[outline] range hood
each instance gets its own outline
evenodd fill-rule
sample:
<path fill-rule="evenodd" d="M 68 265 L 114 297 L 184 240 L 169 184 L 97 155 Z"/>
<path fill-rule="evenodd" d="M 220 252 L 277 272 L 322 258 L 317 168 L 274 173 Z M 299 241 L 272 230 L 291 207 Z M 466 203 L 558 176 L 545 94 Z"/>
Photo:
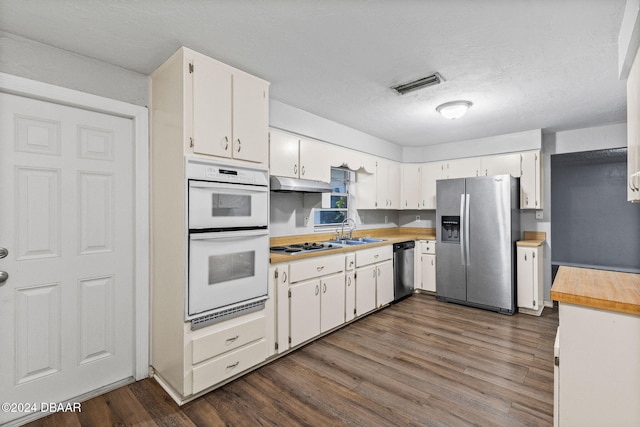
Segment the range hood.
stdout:
<path fill-rule="evenodd" d="M 320 193 L 326 193 L 332 191 L 330 184 L 325 182 L 319 181 L 285 177 L 270 175 L 270 187 L 271 191 L 284 192 Z"/>

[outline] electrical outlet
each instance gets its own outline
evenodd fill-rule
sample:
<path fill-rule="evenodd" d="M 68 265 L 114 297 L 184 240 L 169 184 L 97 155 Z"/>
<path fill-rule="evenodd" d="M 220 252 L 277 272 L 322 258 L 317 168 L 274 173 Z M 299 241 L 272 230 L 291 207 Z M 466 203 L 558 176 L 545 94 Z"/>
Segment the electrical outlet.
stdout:
<path fill-rule="evenodd" d="M 306 216 L 304 218 L 304 225 L 305 227 L 308 226 L 309 218 L 310 217 Z"/>
<path fill-rule="evenodd" d="M 543 218 L 543 211 L 541 210 L 537 210 L 535 213 L 535 219 L 538 220 L 542 220 Z"/>
<path fill-rule="evenodd" d="M 416 217 L 416 221 L 420 221 L 420 217 L 418 214 Z"/>
<path fill-rule="evenodd" d="M 388 217 L 386 214 L 384 217 L 384 223 L 388 223 Z"/>

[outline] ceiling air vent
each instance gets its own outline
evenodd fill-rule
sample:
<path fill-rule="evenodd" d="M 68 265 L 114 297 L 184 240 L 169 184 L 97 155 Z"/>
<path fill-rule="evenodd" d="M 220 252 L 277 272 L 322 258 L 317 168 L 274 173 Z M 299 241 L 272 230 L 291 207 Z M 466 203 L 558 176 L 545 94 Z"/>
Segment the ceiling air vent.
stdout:
<path fill-rule="evenodd" d="M 402 95 L 412 91 L 439 84 L 445 79 L 438 73 L 433 74 L 414 81 L 398 85 L 391 88 L 397 92 Z"/>

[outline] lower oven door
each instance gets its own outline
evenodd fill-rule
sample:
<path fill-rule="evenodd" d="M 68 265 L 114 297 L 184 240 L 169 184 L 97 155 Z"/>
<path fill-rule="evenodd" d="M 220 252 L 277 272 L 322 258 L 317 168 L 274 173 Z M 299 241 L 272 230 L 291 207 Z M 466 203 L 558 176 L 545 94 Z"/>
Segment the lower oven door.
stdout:
<path fill-rule="evenodd" d="M 230 305 L 265 299 L 268 293 L 269 236 L 266 229 L 226 232 L 194 233 L 190 234 L 189 252 L 189 267 L 187 320 L 216 311 Z"/>

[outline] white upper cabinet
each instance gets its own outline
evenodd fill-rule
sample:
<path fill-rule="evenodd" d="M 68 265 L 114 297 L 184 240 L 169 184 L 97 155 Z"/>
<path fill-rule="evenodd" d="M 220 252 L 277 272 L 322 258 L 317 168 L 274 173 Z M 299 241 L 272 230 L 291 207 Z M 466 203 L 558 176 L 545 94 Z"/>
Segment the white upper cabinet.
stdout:
<path fill-rule="evenodd" d="M 376 165 L 376 207 L 379 209 L 400 209 L 400 203 L 401 197 L 400 193 L 401 173 L 400 163 L 386 159 L 378 158 Z"/>
<path fill-rule="evenodd" d="M 524 152 L 520 154 L 521 160 L 520 193 L 520 209 L 542 209 L 542 182 L 541 178 L 542 174 L 541 158 L 540 151 L 536 151 Z"/>
<path fill-rule="evenodd" d="M 402 196 L 401 209 L 409 210 L 410 209 L 422 209 L 422 195 L 421 191 L 422 173 L 422 165 L 415 163 L 405 163 L 401 165 L 402 177 L 401 187 L 402 191 Z"/>
<path fill-rule="evenodd" d="M 270 165 L 270 174 L 272 175 L 306 179 L 319 181 L 330 182 L 331 167 L 335 161 L 335 151 L 334 146 L 311 140 L 301 139 L 293 135 L 272 130 L 269 137 L 270 141 L 269 153 Z"/>
<path fill-rule="evenodd" d="M 628 201 L 636 202 L 640 202 L 640 53 L 637 53 L 629 74 L 627 82 L 627 127 L 628 149 L 627 153 L 628 175 L 628 182 L 627 189 Z"/>
<path fill-rule="evenodd" d="M 422 172 L 421 179 L 422 209 L 436 209 L 436 180 L 443 178 L 443 173 L 444 163 L 440 162 L 430 162 L 422 165 L 421 172 Z"/>
<path fill-rule="evenodd" d="M 233 77 L 233 150 L 232 157 L 238 159 L 261 163 L 266 163 L 268 158 L 268 89 L 268 85 L 262 80 L 243 72 L 234 72 Z"/>
<path fill-rule="evenodd" d="M 362 155 L 368 165 L 368 169 L 359 169 L 356 174 L 356 184 L 355 188 L 356 196 L 356 205 L 358 209 L 376 209 L 377 205 L 377 183 L 376 162 L 376 158 L 372 156 Z"/>
<path fill-rule="evenodd" d="M 189 146 L 195 154 L 199 154 L 230 158 L 259 163 L 267 163 L 268 157 L 268 91 L 269 83 L 265 81 L 200 54 L 184 48 L 185 57 L 185 94 L 187 99 L 185 119 L 191 123 Z"/>
<path fill-rule="evenodd" d="M 447 161 L 445 166 L 443 178 L 449 179 L 473 177 L 478 176 L 480 168 L 480 158 L 476 157 L 471 158 L 467 158 L 451 160 Z"/>
<path fill-rule="evenodd" d="M 295 178 L 299 178 L 299 138 L 285 133 L 271 131 L 269 137 L 269 157 L 270 161 L 269 166 L 271 175 Z"/>
<path fill-rule="evenodd" d="M 319 181 L 330 182 L 331 178 L 331 169 L 332 155 L 333 151 L 331 149 L 332 145 L 310 140 L 300 139 L 300 164 L 299 177 L 303 179 L 315 180 Z"/>
<path fill-rule="evenodd" d="M 519 153 L 511 153 L 509 154 L 504 154 L 481 157 L 480 160 L 480 176 L 488 176 L 508 174 L 517 178 L 521 176 L 521 157 Z"/>

